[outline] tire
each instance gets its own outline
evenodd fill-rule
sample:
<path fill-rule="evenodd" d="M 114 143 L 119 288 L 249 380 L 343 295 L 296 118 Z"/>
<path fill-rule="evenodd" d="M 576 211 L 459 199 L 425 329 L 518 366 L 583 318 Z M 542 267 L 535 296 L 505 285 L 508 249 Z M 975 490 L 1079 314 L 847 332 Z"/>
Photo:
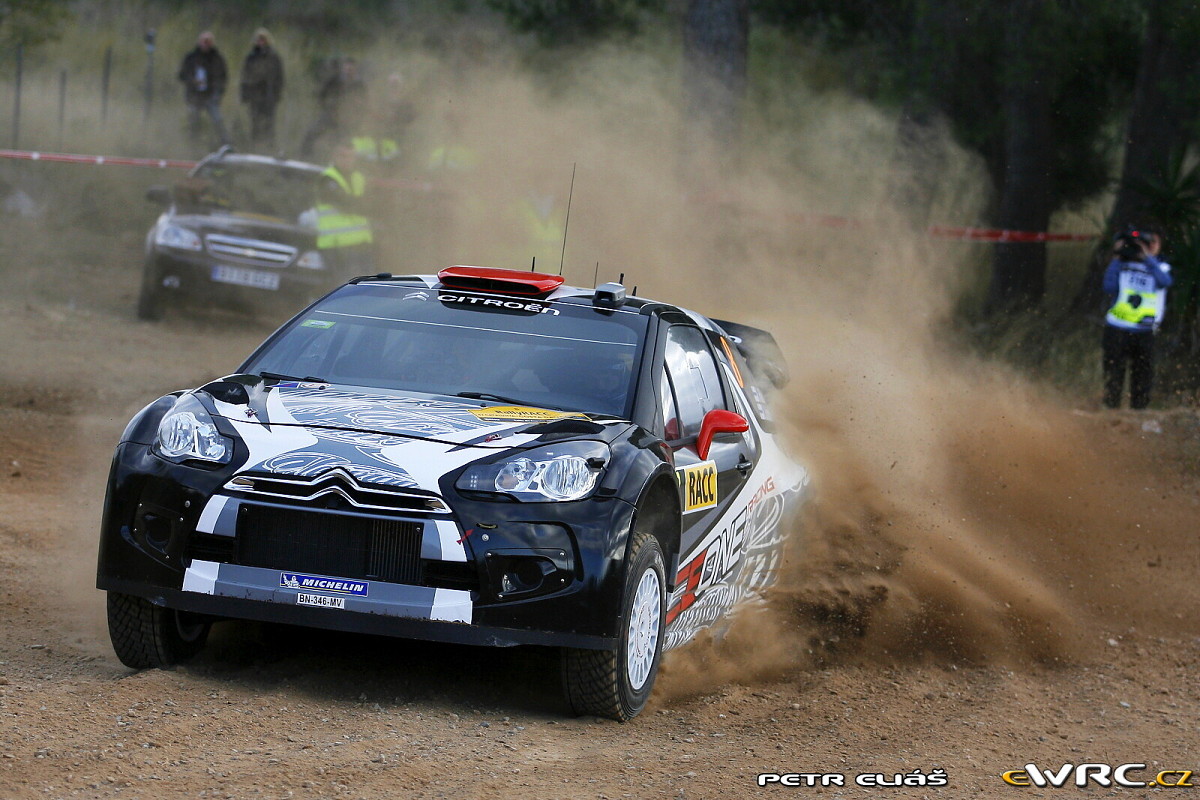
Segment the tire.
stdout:
<path fill-rule="evenodd" d="M 115 652 L 121 662 L 134 669 L 169 667 L 191 658 L 203 648 L 211 625 L 208 619 L 192 614 L 158 606 L 143 598 L 109 591 L 107 598 L 107 615 L 110 638 Z"/>
<path fill-rule="evenodd" d="M 660 545 L 652 533 L 635 533 L 630 550 L 624 586 L 618 646 L 614 651 L 565 648 L 562 654 L 563 691 L 572 710 L 576 715 L 591 714 L 623 722 L 631 719 L 643 710 L 652 691 L 661 658 L 665 626 L 665 567 Z"/>
<path fill-rule="evenodd" d="M 145 260 L 137 305 L 137 315 L 138 319 L 149 321 L 156 321 L 162 319 L 164 302 L 163 289 L 158 268 L 153 258 Z"/>

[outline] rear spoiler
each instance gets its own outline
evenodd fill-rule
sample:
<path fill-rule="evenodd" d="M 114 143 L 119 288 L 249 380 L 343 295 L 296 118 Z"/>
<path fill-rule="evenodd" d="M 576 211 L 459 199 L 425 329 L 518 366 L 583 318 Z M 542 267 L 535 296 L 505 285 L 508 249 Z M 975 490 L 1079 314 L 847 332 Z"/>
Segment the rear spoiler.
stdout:
<path fill-rule="evenodd" d="M 725 331 L 755 374 L 767 379 L 775 388 L 782 388 L 789 382 L 790 376 L 784 354 L 772 334 L 764 330 L 738 323 L 714 319 L 713 321 Z"/>

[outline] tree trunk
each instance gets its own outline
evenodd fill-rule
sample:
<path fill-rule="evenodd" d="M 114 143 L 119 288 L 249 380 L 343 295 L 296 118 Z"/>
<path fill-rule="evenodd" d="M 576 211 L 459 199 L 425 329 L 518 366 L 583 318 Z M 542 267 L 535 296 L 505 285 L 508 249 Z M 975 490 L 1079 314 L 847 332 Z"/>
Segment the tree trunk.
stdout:
<path fill-rule="evenodd" d="M 1172 154 L 1187 146 L 1191 139 L 1190 131 L 1196 117 L 1192 93 L 1185 90 L 1192 82 L 1200 61 L 1193 41 L 1183 41 L 1173 34 L 1173 2 L 1151 3 L 1143 40 L 1133 102 L 1127 127 L 1123 168 L 1117 194 L 1109 221 L 1109 234 L 1129 224 L 1144 222 L 1145 202 L 1135 188 L 1137 180 L 1152 179 L 1162 174 Z M 1072 311 L 1079 313 L 1098 311 L 1103 303 L 1101 279 L 1111 251 L 1109 238 L 1105 235 L 1095 251 L 1084 280 L 1072 303 Z"/>
<path fill-rule="evenodd" d="M 734 145 L 739 136 L 740 106 L 746 90 L 749 25 L 749 0 L 688 0 L 684 21 L 684 89 L 688 118 L 714 137 L 718 145 Z"/>
<path fill-rule="evenodd" d="M 1049 90 L 1030 52 L 1031 24 L 1034 20 L 1033 0 L 1015 0 L 1006 21 L 1005 40 L 1006 62 L 1003 95 L 1005 134 L 1005 166 L 1003 183 L 995 221 L 1000 228 L 1027 231 L 1046 231 L 1052 209 L 1052 179 L 1054 143 Z M 1041 300 L 1045 290 L 1046 248 L 1044 243 L 999 243 L 994 248 L 992 280 L 985 310 L 987 314 L 1035 308 Z"/>

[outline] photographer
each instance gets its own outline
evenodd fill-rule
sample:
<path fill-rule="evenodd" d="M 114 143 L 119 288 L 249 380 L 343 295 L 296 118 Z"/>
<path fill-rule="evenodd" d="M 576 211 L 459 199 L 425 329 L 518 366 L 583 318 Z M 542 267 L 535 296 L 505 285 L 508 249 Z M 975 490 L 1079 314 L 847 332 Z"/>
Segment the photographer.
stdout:
<path fill-rule="evenodd" d="M 1109 408 L 1119 408 L 1123 394 L 1126 371 L 1130 376 L 1130 407 L 1143 410 L 1149 403 L 1154 374 L 1154 339 L 1165 309 L 1166 289 L 1172 285 L 1169 265 L 1157 258 L 1162 246 L 1161 234 L 1151 227 L 1130 227 L 1120 232 L 1114 239 L 1114 257 L 1105 271 L 1102 288 L 1111 299 L 1102 340 L 1104 385 L 1103 404 Z"/>

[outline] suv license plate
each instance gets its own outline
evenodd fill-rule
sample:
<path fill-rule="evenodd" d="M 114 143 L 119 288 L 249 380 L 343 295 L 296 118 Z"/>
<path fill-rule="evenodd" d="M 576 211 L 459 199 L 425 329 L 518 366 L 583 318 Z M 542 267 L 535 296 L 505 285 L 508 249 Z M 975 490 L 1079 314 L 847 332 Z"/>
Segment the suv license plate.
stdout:
<path fill-rule="evenodd" d="M 278 273 L 221 265 L 214 265 L 212 269 L 212 281 L 270 290 L 278 290 L 280 282 L 280 277 Z"/>
<path fill-rule="evenodd" d="M 340 609 L 345 609 L 345 599 L 346 598 L 302 593 L 297 594 L 297 603 L 303 605 Z"/>

